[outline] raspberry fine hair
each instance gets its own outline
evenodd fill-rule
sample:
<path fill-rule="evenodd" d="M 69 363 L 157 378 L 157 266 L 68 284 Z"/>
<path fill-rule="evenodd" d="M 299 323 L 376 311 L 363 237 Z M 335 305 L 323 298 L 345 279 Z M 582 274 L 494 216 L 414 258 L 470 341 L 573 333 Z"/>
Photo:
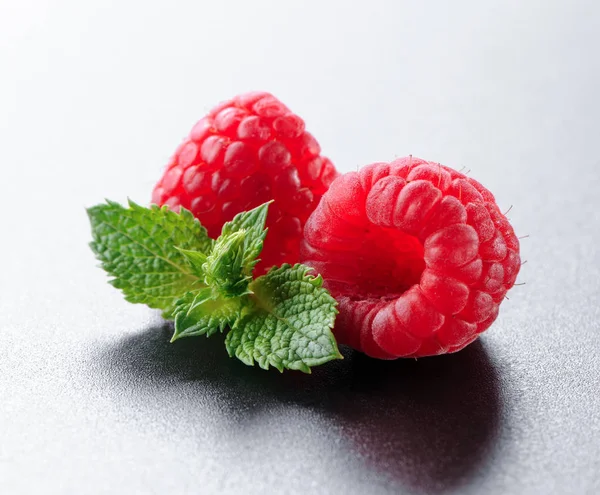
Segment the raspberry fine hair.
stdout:
<path fill-rule="evenodd" d="M 305 122 L 272 95 L 264 92 L 253 92 L 237 96 L 216 106 L 193 127 L 189 135 L 178 148 L 169 162 L 163 176 L 153 189 L 152 202 L 159 205 L 168 205 L 176 211 L 181 206 L 191 211 L 207 229 L 210 236 L 216 238 L 225 222 L 229 221 L 238 213 L 252 209 L 269 200 L 274 200 L 269 209 L 267 220 L 268 233 L 261 256 L 262 261 L 254 268 L 257 276 L 272 266 L 299 262 L 299 248 L 305 222 L 333 180 L 338 174 L 330 160 L 320 155 L 320 146 L 313 136 L 305 130 Z"/>
<path fill-rule="evenodd" d="M 456 352 L 473 341 L 494 322 L 507 292 L 515 283 L 521 264 L 518 240 L 511 225 L 498 207 L 493 194 L 476 181 L 448 167 L 413 157 L 405 157 L 389 163 L 376 163 L 336 178 L 306 224 L 301 256 L 303 261 L 323 276 L 326 286 L 339 303 L 339 311 L 334 330 L 337 340 L 373 357 L 385 359 L 428 356 Z"/>

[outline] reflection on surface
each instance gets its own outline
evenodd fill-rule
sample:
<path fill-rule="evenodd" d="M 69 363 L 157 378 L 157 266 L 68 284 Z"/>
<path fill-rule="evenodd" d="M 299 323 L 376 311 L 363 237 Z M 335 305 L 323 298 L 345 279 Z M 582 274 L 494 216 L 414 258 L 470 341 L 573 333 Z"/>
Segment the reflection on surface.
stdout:
<path fill-rule="evenodd" d="M 491 452 L 499 426 L 500 410 L 499 386 L 496 374 L 483 345 L 477 342 L 458 354 L 427 359 L 386 362 L 372 360 L 362 355 L 358 356 L 352 367 L 353 380 L 335 403 L 335 409 L 342 421 L 349 425 L 348 434 L 369 465 L 376 469 L 388 472 L 411 486 L 428 492 L 437 491 L 466 482 L 474 472 L 484 466 L 487 454 Z"/>
<path fill-rule="evenodd" d="M 185 392 L 177 396 L 178 404 L 169 403 L 168 407 L 185 411 L 196 394 L 225 403 L 225 409 L 237 422 L 259 417 L 266 408 L 284 404 L 300 407 L 326 417 L 339 432 L 344 448 L 353 450 L 355 458 L 367 468 L 417 491 L 441 491 L 467 483 L 476 472 L 485 466 L 488 454 L 492 452 L 500 418 L 500 399 L 498 377 L 483 345 L 479 341 L 457 354 L 417 360 L 377 361 L 344 348 L 345 359 L 316 368 L 310 376 L 296 372 L 284 373 L 249 368 L 227 356 L 220 337 L 185 339 L 169 344 L 172 327 L 168 324 L 162 324 L 128 337 L 103 352 L 102 358 L 114 379 L 125 385 L 130 393 L 144 393 L 143 387 L 152 387 L 155 395 L 168 384 L 177 386 L 177 382 L 186 382 Z M 198 421 L 196 417 L 189 417 L 188 422 Z"/>

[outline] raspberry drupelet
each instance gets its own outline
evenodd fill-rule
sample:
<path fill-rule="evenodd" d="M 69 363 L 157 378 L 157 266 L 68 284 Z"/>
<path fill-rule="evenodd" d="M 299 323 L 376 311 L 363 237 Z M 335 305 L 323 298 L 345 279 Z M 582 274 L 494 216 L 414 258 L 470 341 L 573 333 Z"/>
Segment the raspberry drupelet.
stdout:
<path fill-rule="evenodd" d="M 334 178 L 338 175 L 330 160 L 320 155 L 320 146 L 313 136 L 305 130 L 305 122 L 269 93 L 255 92 L 238 96 L 217 106 L 196 124 L 170 160 L 163 176 L 154 188 L 152 202 L 159 205 L 168 205 L 176 211 L 180 206 L 191 211 L 207 229 L 210 237 L 217 237 L 223 224 L 240 212 L 249 210 L 269 200 L 275 200 L 270 206 L 267 221 L 268 232 L 259 264 L 255 269 L 256 276 L 264 273 L 270 266 L 298 262 L 300 243 L 305 222 Z"/>
<path fill-rule="evenodd" d="M 386 359 L 427 356 L 458 351 L 476 339 L 497 318 L 499 306 L 514 283 L 520 268 L 519 242 L 509 222 L 499 209 L 492 194 L 478 182 L 450 168 L 413 157 L 406 157 L 390 163 L 375 163 L 355 172 L 344 174 L 335 180 L 306 224 L 301 258 L 323 276 L 326 286 L 339 303 L 339 311 L 334 330 L 337 340 L 371 356 Z"/>

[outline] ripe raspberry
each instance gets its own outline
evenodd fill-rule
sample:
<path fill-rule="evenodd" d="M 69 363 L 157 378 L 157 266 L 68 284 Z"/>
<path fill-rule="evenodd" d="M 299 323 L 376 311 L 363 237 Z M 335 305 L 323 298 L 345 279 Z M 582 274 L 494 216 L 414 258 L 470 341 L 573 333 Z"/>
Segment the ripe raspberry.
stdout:
<path fill-rule="evenodd" d="M 499 306 L 508 290 L 513 286 L 520 268 L 519 243 L 509 222 L 500 211 L 492 194 L 479 183 L 450 168 L 408 156 L 390 163 L 376 163 L 336 179 L 306 224 L 301 256 L 306 264 L 313 266 L 325 279 L 325 284 L 339 303 L 339 313 L 334 329 L 338 342 L 346 344 L 377 358 L 418 357 L 458 351 L 476 339 L 497 318 Z"/>
<path fill-rule="evenodd" d="M 238 96 L 217 106 L 196 124 L 170 160 L 163 176 L 153 191 L 152 202 L 159 205 L 168 205 L 175 210 L 182 206 L 191 211 L 207 229 L 210 237 L 217 237 L 223 224 L 239 212 L 248 210 L 272 199 L 267 220 L 269 230 L 261 256 L 262 261 L 255 269 L 258 275 L 271 266 L 298 262 L 303 226 L 334 178 L 338 175 L 330 160 L 320 155 L 320 146 L 312 135 L 305 131 L 305 123 L 273 96 L 261 91 Z"/>

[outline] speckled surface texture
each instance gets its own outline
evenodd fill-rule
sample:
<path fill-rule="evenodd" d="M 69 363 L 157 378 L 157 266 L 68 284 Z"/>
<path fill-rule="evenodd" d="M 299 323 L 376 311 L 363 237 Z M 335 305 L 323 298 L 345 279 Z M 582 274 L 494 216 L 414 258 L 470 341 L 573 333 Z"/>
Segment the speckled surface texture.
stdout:
<path fill-rule="evenodd" d="M 193 493 L 323 493 L 592 494 L 600 491 L 600 161 L 598 150 L 600 9 L 596 2 L 438 2 L 436 7 L 376 0 L 351 9 L 346 2 L 210 2 L 176 7 L 170 3 L 100 2 L 9 0 L 0 4 L 0 183 L 2 187 L 0 303 L 0 492 L 8 494 Z M 168 342 L 170 328 L 153 311 L 126 303 L 107 282 L 86 245 L 90 236 L 84 208 L 107 198 L 147 202 L 164 163 L 195 120 L 219 100 L 250 89 L 269 90 L 305 119 L 326 153 L 341 170 L 409 154 L 463 168 L 494 192 L 521 236 L 524 268 L 497 321 L 481 340 L 453 356 L 381 363 L 344 349 L 345 360 L 322 366 L 309 376 L 252 369 L 228 358 L 218 338 Z"/>

